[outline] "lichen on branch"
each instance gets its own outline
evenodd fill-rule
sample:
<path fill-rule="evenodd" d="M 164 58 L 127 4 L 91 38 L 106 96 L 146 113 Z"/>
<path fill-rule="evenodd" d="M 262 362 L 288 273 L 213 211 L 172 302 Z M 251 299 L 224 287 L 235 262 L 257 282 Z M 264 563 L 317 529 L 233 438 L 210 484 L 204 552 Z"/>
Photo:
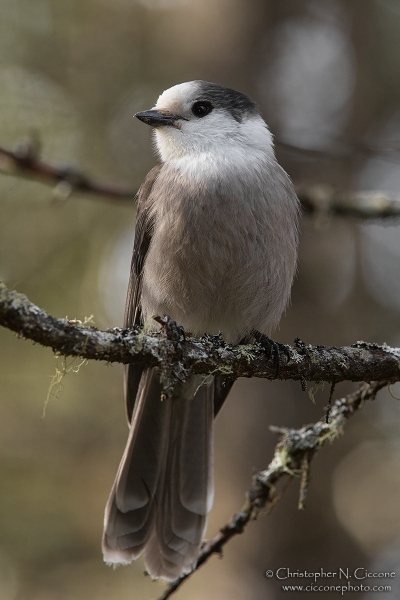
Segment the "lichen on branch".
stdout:
<path fill-rule="evenodd" d="M 0 281 L 0 324 L 23 337 L 51 348 L 56 352 L 66 356 L 79 356 L 83 358 L 128 364 L 139 364 L 146 367 L 158 367 L 165 373 L 167 367 L 172 378 L 180 377 L 189 372 L 205 375 L 220 373 L 233 379 L 240 377 L 259 377 L 272 379 L 326 382 L 336 383 L 342 381 L 378 381 L 387 380 L 393 382 L 400 380 L 400 349 L 382 345 L 358 342 L 350 346 L 339 348 L 308 345 L 297 339 L 293 346 L 280 346 L 279 367 L 278 374 L 276 367 L 277 356 L 274 352 L 270 357 L 258 343 L 234 346 L 230 346 L 224 342 L 221 336 L 205 336 L 200 339 L 185 336 L 175 339 L 162 327 L 160 333 L 145 333 L 137 328 L 131 329 L 114 328 L 104 331 L 64 319 L 58 319 L 29 301 L 27 297 L 8 288 Z"/>

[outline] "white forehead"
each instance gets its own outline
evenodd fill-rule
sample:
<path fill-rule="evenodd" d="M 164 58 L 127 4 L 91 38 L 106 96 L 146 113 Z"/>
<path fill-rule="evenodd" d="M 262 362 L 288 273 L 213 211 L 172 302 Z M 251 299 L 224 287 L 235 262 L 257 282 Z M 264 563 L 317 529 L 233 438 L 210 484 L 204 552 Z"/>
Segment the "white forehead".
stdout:
<path fill-rule="evenodd" d="M 193 98 L 198 90 L 199 86 L 197 82 L 192 81 L 178 84 L 164 91 L 159 97 L 155 106 L 155 108 L 173 109 L 176 108 L 181 107 Z"/>

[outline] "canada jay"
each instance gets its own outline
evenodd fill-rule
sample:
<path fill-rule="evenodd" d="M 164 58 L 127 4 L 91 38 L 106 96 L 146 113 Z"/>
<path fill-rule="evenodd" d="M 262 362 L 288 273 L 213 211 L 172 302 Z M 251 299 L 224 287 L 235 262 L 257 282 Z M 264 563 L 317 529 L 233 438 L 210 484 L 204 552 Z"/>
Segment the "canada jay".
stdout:
<path fill-rule="evenodd" d="M 222 332 L 223 339 L 230 344 L 253 340 L 257 332 L 268 336 L 277 324 L 287 304 L 296 267 L 298 200 L 289 177 L 276 161 L 271 133 L 254 103 L 242 93 L 203 81 L 194 81 L 174 86 L 161 94 L 154 109 L 137 113 L 135 117 L 155 128 L 155 143 L 162 162 L 148 173 L 138 193 L 137 220 L 124 327 L 140 324 L 145 330 L 158 329 L 153 315 L 168 315 L 194 337 Z M 156 370 L 130 365 L 126 371 L 126 403 L 130 428 L 128 440 L 106 508 L 103 541 L 104 560 L 111 564 L 127 564 L 144 552 L 146 568 L 152 577 L 173 580 L 194 569 L 213 498 L 212 450 L 213 420 L 233 384 L 220 375 L 210 378 L 192 375 L 175 387 L 172 397 L 161 401 L 162 388 Z"/>

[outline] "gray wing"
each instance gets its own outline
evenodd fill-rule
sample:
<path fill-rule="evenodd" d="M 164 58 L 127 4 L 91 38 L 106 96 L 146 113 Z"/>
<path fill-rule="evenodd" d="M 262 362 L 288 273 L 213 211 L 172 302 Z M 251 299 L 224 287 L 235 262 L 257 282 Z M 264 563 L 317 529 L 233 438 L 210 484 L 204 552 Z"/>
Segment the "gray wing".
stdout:
<path fill-rule="evenodd" d="M 137 209 L 137 217 L 129 283 L 125 311 L 124 328 L 130 328 L 136 325 L 142 325 L 141 304 L 141 287 L 142 273 L 146 257 L 151 241 L 154 222 L 150 212 L 151 204 L 151 190 L 162 166 L 161 164 L 154 167 L 148 174 L 144 180 L 138 192 Z M 130 423 L 139 385 L 143 370 L 143 367 L 136 365 L 128 365 L 125 369 L 125 392 L 128 423 Z"/>
<path fill-rule="evenodd" d="M 136 325 L 142 325 L 142 319 L 140 302 L 141 298 L 141 278 L 146 256 L 150 245 L 154 223 L 150 215 L 151 201 L 151 190 L 162 166 L 161 164 L 154 167 L 147 175 L 138 192 L 137 215 L 134 244 L 126 304 L 124 323 L 124 328 L 130 328 Z M 128 365 L 125 369 L 125 388 L 126 406 L 128 423 L 130 424 L 140 381 L 144 368 L 138 365 Z M 234 382 L 222 375 L 217 375 L 214 380 L 214 417 L 218 414 Z"/>

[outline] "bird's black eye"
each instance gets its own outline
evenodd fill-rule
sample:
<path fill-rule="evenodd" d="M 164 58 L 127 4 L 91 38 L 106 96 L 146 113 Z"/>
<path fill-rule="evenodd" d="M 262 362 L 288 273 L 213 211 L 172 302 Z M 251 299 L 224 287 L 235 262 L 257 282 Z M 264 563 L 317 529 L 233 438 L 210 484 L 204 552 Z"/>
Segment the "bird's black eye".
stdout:
<path fill-rule="evenodd" d="M 201 118 L 209 114 L 213 109 L 213 107 L 211 103 L 206 101 L 198 101 L 193 104 L 192 108 L 192 112 L 196 117 Z"/>

